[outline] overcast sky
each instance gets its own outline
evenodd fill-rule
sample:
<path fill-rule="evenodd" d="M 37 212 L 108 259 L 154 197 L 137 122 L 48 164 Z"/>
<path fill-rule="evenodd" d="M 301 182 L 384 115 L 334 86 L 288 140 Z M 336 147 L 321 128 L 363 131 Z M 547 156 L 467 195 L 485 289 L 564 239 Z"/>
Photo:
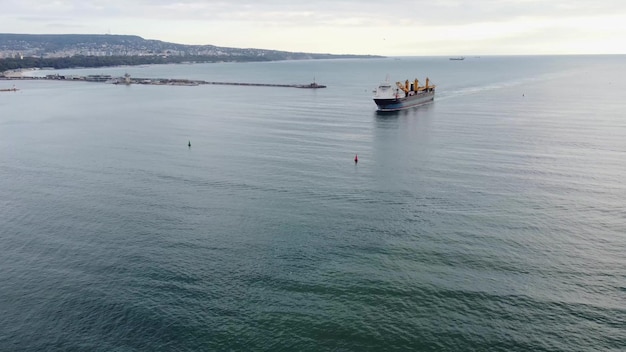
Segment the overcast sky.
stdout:
<path fill-rule="evenodd" d="M 626 0 L 339 0 L 240 0 L 234 1 L 198 0 L 0 0 L 0 32 L 50 34 L 78 33 L 85 34 L 132 34 L 147 38 L 186 44 L 211 44 L 219 46 L 342 54 L 376 54 L 388 56 L 522 54 L 595 54 L 626 53 Z"/>

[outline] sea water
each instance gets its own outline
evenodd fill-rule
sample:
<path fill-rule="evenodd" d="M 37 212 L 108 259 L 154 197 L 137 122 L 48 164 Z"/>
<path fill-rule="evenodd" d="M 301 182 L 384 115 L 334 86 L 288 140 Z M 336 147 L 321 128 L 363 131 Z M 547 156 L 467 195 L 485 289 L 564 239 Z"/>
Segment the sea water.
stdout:
<path fill-rule="evenodd" d="M 623 351 L 626 347 L 626 197 L 626 56 L 485 57 L 454 61 L 439 57 L 165 65 L 34 72 L 44 74 L 105 74 L 149 78 L 175 78 L 233 82 L 328 85 L 325 89 L 306 89 L 205 85 L 190 87 L 43 81 L 0 81 L 9 88 L 14 82 L 19 91 L 0 93 L 0 351 L 408 351 Z M 371 91 L 388 76 L 391 82 L 429 78 L 438 87 L 434 102 L 393 114 L 377 114 Z"/>

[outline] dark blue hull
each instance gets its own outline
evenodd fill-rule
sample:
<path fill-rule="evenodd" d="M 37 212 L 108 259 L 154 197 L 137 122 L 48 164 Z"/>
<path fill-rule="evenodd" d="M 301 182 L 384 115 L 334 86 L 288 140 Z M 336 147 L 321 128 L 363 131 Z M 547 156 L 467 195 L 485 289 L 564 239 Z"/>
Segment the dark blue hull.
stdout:
<path fill-rule="evenodd" d="M 397 98 L 387 99 L 374 99 L 379 111 L 396 111 L 405 109 L 420 105 L 428 102 L 434 100 L 434 90 L 427 92 L 419 93 L 415 95 Z"/>

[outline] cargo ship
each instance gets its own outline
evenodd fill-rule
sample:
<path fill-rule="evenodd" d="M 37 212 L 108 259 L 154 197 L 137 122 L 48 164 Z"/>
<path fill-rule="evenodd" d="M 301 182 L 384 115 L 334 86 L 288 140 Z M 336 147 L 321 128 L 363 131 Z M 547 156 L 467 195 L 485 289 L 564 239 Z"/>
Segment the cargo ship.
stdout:
<path fill-rule="evenodd" d="M 379 85 L 375 91 L 373 99 L 377 106 L 379 111 L 385 112 L 388 111 L 397 111 L 420 105 L 433 100 L 435 93 L 435 85 L 431 85 L 429 78 L 426 78 L 426 82 L 424 86 L 419 86 L 419 82 L 416 78 L 413 82 L 406 80 L 404 84 L 397 81 L 395 87 L 387 80 Z"/>

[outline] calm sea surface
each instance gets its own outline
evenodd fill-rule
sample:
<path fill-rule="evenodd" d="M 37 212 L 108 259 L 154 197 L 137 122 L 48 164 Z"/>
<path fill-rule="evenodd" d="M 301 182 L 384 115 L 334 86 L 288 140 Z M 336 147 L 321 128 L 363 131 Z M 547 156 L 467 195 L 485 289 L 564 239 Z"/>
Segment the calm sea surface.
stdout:
<path fill-rule="evenodd" d="M 265 83 L 308 83 L 314 79 L 329 88 L 316 90 L 233 86 L 120 86 L 97 83 L 37 81 L 0 81 L 0 89 L 16 84 L 20 91 L 0 94 L 0 351 L 625 351 L 626 342 L 626 56 L 484 57 L 452 62 L 445 57 L 358 60 L 172 65 L 58 71 L 62 74 L 102 74 Z M 394 114 L 376 114 L 371 91 L 388 75 L 392 81 L 430 77 L 438 87 L 434 103 Z"/>

